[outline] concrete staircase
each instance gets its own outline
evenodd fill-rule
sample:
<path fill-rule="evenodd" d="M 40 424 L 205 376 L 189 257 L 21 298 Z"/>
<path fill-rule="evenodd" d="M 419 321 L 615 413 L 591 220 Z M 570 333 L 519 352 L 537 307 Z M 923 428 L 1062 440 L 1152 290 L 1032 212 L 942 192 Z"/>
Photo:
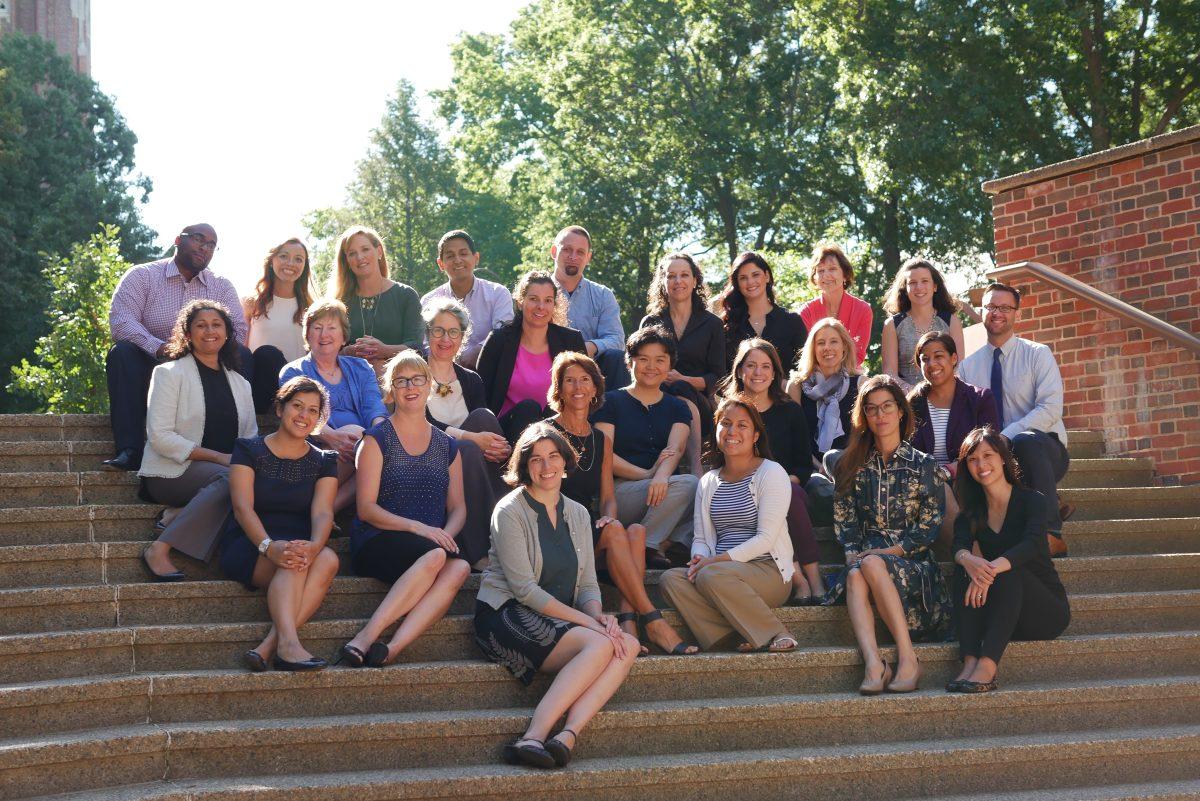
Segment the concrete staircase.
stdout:
<path fill-rule="evenodd" d="M 803 646 L 793 654 L 661 656 L 639 660 L 614 701 L 588 728 L 570 770 L 548 773 L 499 764 L 499 746 L 521 732 L 545 682 L 525 690 L 502 669 L 480 660 L 469 637 L 476 578 L 471 579 L 447 617 L 387 670 L 332 669 L 313 675 L 248 674 L 236 656 L 259 640 L 268 626 L 265 600 L 198 563 L 177 560 L 193 581 L 170 585 L 149 584 L 138 560 L 158 508 L 137 502 L 133 477 L 98 471 L 111 448 L 106 418 L 94 416 L 0 416 L 0 718 L 0 799 L 43 797 L 177 801 L 481 797 L 522 799 L 745 798 L 1021 800 L 1200 799 L 1200 487 L 1155 487 L 1149 460 L 1104 458 L 1102 440 L 1090 431 L 1071 433 L 1072 467 L 1064 493 L 1080 506 L 1065 532 L 1073 555 L 1057 563 L 1072 599 L 1073 625 L 1058 642 L 1013 644 L 1001 668 L 1002 691 L 984 696 L 947 695 L 940 687 L 956 669 L 955 646 L 921 644 L 925 689 L 911 696 L 858 697 L 861 669 L 844 608 L 785 609 L 782 615 Z M 309 648 L 328 656 L 353 633 L 383 595 L 378 582 L 344 575 L 303 634 Z M 828 530 L 821 532 L 824 562 L 839 560 Z"/>

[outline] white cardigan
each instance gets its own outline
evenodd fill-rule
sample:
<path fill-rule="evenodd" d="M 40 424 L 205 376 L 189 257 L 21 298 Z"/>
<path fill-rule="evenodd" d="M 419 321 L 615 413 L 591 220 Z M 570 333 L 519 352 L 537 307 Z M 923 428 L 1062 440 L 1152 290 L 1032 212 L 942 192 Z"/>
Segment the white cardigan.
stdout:
<path fill-rule="evenodd" d="M 790 479 L 782 466 L 775 462 L 764 459 L 751 478 L 750 490 L 757 507 L 757 535 L 727 552 L 731 560 L 746 562 L 769 553 L 785 582 L 790 581 L 794 572 L 793 561 L 794 556 L 787 525 L 787 518 L 792 496 Z M 710 507 L 713 496 L 720 482 L 720 470 L 712 470 L 701 477 L 694 509 L 694 537 L 691 554 L 707 557 L 714 555 L 716 546 L 716 534 L 711 520 Z"/>
<path fill-rule="evenodd" d="M 199 371 L 193 356 L 187 355 L 179 359 L 161 364 L 154 368 L 149 389 L 146 425 L 147 439 L 138 476 L 172 478 L 182 475 L 187 469 L 190 455 L 203 439 L 206 411 Z M 238 414 L 238 438 L 253 437 L 258 433 L 250 384 L 238 373 L 225 368 L 224 373 L 230 385 Z"/>

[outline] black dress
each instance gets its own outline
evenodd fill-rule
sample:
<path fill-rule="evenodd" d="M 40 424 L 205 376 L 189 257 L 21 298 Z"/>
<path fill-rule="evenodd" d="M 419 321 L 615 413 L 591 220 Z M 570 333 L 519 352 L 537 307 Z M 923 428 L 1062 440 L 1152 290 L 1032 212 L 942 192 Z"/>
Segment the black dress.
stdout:
<path fill-rule="evenodd" d="M 270 538 L 281 540 L 311 539 L 311 509 L 317 481 L 322 478 L 337 476 L 337 452 L 321 450 L 310 444 L 308 453 L 298 459 L 284 459 L 276 456 L 260 437 L 237 439 L 233 444 L 231 464 L 250 466 L 254 471 L 254 510 Z M 232 513 L 226 519 L 222 536 L 220 563 L 224 575 L 252 589 L 251 580 L 259 554 Z"/>
<path fill-rule="evenodd" d="M 661 325 L 675 336 L 677 343 L 676 370 L 685 375 L 704 378 L 704 390 L 699 391 L 685 380 L 664 384 L 662 388 L 673 395 L 692 401 L 697 407 L 700 414 L 701 432 L 705 442 L 710 439 L 714 427 L 712 398 L 717 382 L 728 372 L 725 335 L 721 319 L 708 310 L 699 299 L 693 298 L 692 312 L 682 332 L 676 331 L 669 310 L 643 317 L 640 326 Z"/>
<path fill-rule="evenodd" d="M 593 524 L 592 529 L 593 545 L 599 541 L 599 533 L 594 524 L 600 517 L 598 508 L 600 500 L 604 454 L 605 434 L 593 426 L 588 436 L 580 437 L 566 430 L 556 418 L 550 422 L 563 434 L 579 454 L 578 466 L 562 481 L 561 490 L 562 494 L 585 507 L 588 511 Z"/>
<path fill-rule="evenodd" d="M 795 367 L 797 357 L 804 345 L 807 335 L 807 329 L 800 315 L 775 305 L 766 316 L 762 334 L 755 333 L 747 315 L 737 326 L 726 329 L 726 373 L 731 367 L 740 345 L 744 340 L 756 337 L 760 337 L 771 343 L 776 349 L 781 360 L 785 375 Z"/>
<path fill-rule="evenodd" d="M 808 480 L 813 470 L 812 439 L 809 432 L 805 414 L 800 405 L 790 400 L 785 402 L 774 402 L 768 410 L 762 413 L 772 460 L 782 465 L 788 474 L 797 478 L 802 487 Z"/>

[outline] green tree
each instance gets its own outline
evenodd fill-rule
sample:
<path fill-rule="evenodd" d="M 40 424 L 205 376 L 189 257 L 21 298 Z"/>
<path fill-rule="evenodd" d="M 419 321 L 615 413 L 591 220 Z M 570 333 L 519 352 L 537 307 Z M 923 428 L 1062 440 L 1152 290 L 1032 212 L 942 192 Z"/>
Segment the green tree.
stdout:
<path fill-rule="evenodd" d="M 13 380 L 8 389 L 33 400 L 38 411 L 61 413 L 99 413 L 108 411 L 108 395 L 105 368 L 105 355 L 111 343 L 108 321 L 108 312 L 112 296 L 120 279 L 131 265 L 121 256 L 121 242 L 117 226 L 101 225 L 99 232 L 83 243 L 73 246 L 65 258 L 46 257 L 44 276 L 52 289 L 46 315 L 51 332 L 37 340 L 33 362 L 25 358 L 12 370 Z"/>
<path fill-rule="evenodd" d="M 153 233 L 140 222 L 138 208 L 150 190 L 150 181 L 133 174 L 135 138 L 110 100 L 89 77 L 77 74 L 48 42 L 13 32 L 0 40 L 0 279 L 9 299 L 8 312 L 0 318 L 0 374 L 8 375 L 10 368 L 30 352 L 49 322 L 46 313 L 51 291 L 42 270 L 45 253 L 66 254 L 74 243 L 86 241 L 100 222 L 118 225 L 124 233 L 121 242 L 122 256 L 134 261 L 151 256 Z M 19 398 L 9 395 L 0 400 L 0 411 L 20 410 Z"/>

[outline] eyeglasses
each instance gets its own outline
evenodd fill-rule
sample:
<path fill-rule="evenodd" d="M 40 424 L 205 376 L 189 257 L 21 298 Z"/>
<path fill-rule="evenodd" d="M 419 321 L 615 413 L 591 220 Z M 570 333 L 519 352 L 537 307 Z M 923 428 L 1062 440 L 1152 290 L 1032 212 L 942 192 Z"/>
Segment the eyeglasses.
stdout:
<path fill-rule="evenodd" d="M 429 328 L 427 330 L 431 338 L 439 339 L 445 337 L 449 338 L 456 341 L 461 339 L 464 333 L 461 328 L 445 328 L 438 326 Z"/>
<path fill-rule="evenodd" d="M 1016 311 L 1017 307 L 1009 305 L 1000 305 L 990 304 L 984 306 L 985 311 L 995 313 L 1010 314 Z"/>
<path fill-rule="evenodd" d="M 182 238 L 187 238 L 192 240 L 194 244 L 198 249 L 205 250 L 209 252 L 214 252 L 218 249 L 216 240 L 209 240 L 197 234 L 184 232 L 179 235 Z"/>
<path fill-rule="evenodd" d="M 427 385 L 429 380 L 425 375 L 417 375 L 410 378 L 402 377 L 396 378 L 392 383 L 393 387 L 398 388 L 406 388 L 410 386 L 415 387 L 422 387 Z"/>
<path fill-rule="evenodd" d="M 878 417 L 895 413 L 899 409 L 899 405 L 895 401 L 889 400 L 877 405 L 873 404 L 864 405 L 863 410 L 865 415 L 871 417 Z"/>

